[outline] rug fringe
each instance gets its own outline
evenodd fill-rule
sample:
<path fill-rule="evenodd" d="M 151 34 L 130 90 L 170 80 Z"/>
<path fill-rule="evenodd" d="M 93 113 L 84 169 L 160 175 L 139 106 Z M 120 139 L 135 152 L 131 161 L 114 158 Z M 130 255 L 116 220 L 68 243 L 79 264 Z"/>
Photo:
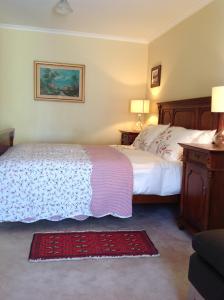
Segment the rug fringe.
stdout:
<path fill-rule="evenodd" d="M 131 232 L 129 231 L 139 232 L 143 231 L 146 232 L 146 230 L 144 229 L 133 230 L 131 229 L 132 230 L 126 229 L 119 229 L 113 230 L 107 229 L 109 230 L 84 230 L 68 231 L 53 231 L 47 232 L 49 231 L 44 232 L 46 231 L 38 232 L 33 232 L 33 234 L 43 234 L 60 233 L 71 233 L 88 232 L 103 232 L 101 233 L 106 232 Z"/>
<path fill-rule="evenodd" d="M 64 261 L 73 261 L 82 260 L 93 259 L 98 260 L 106 258 L 113 258 L 111 259 L 120 258 L 139 258 L 154 257 L 158 257 L 160 256 L 159 252 L 158 254 L 148 255 L 133 255 L 109 256 L 96 256 L 82 257 L 66 258 L 48 259 L 29 259 L 29 262 L 33 263 L 40 262 L 47 262 Z"/>

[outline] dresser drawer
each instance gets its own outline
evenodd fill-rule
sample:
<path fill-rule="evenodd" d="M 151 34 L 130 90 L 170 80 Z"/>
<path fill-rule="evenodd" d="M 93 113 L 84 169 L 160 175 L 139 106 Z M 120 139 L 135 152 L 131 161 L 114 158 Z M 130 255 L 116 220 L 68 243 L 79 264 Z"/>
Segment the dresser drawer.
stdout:
<path fill-rule="evenodd" d="M 209 154 L 197 151 L 192 150 L 188 150 L 188 160 L 192 162 L 201 163 L 199 164 L 207 165 L 209 161 Z"/>

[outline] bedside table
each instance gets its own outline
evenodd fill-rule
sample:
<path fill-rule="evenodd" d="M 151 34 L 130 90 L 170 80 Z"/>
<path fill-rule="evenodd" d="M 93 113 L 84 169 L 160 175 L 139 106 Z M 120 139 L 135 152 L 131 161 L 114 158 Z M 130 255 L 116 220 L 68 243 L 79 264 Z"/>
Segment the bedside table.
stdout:
<path fill-rule="evenodd" d="M 139 132 L 133 131 L 128 131 L 120 130 L 121 134 L 121 144 L 124 145 L 131 145 L 134 141 L 137 136 L 138 136 Z"/>
<path fill-rule="evenodd" d="M 224 148 L 218 148 L 212 144 L 208 145 L 192 144 L 184 144 L 180 143 L 184 150 L 183 157 L 183 172 L 181 198 L 181 214 L 179 222 L 180 227 L 185 227 L 192 232 L 202 231 L 212 229 L 224 228 Z"/>

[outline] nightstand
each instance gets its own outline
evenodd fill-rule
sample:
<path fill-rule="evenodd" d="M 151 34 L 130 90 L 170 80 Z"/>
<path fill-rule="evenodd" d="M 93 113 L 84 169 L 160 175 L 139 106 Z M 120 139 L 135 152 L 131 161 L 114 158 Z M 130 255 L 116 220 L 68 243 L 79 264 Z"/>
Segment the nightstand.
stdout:
<path fill-rule="evenodd" d="M 184 148 L 183 157 L 183 172 L 181 198 L 181 215 L 179 221 L 180 227 L 185 227 L 192 232 L 202 231 L 212 229 L 224 228 L 224 148 L 218 148 L 212 144 L 208 145 L 192 144 L 179 144 Z"/>
<path fill-rule="evenodd" d="M 134 141 L 137 136 L 138 136 L 139 132 L 133 131 L 128 131 L 120 130 L 121 134 L 121 144 L 124 145 L 131 145 Z"/>

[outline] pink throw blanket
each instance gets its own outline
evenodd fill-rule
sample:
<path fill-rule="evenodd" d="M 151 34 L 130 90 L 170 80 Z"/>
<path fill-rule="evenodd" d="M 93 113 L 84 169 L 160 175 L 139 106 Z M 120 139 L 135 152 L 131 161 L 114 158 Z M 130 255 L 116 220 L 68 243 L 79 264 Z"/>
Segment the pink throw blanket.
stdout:
<path fill-rule="evenodd" d="M 132 204 L 133 182 L 133 172 L 131 163 L 125 155 L 117 150 L 109 146 L 84 146 L 87 152 L 93 165 L 93 169 L 91 178 L 92 192 L 91 213 L 96 217 L 100 217 L 109 214 L 120 217 L 130 217 L 132 214 Z"/>

